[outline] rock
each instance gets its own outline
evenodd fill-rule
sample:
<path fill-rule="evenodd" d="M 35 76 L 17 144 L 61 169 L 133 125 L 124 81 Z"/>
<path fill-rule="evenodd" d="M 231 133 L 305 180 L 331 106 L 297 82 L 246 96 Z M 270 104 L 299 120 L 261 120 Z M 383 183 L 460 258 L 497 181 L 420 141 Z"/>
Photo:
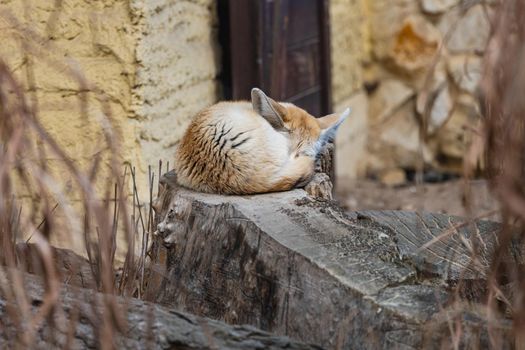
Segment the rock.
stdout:
<path fill-rule="evenodd" d="M 447 64 L 448 71 L 456 86 L 462 90 L 471 94 L 475 94 L 481 79 L 482 71 L 482 60 L 480 57 L 473 55 L 461 55 L 457 56 L 453 56 L 448 59 Z"/>
<path fill-rule="evenodd" d="M 459 4 L 460 0 L 421 0 L 421 6 L 423 11 L 429 14 L 440 14 L 444 12 L 450 8 Z"/>
<path fill-rule="evenodd" d="M 353 179 L 364 175 L 365 172 L 366 150 L 368 138 L 368 104 L 369 104 L 367 96 L 364 92 L 360 92 L 335 107 L 335 111 L 342 111 L 348 107 L 352 108 L 351 115 L 339 128 L 335 141 L 336 148 L 335 157 L 335 174 L 336 176 L 335 185 L 341 181 L 345 181 L 349 179 Z"/>
<path fill-rule="evenodd" d="M 372 125 L 383 123 L 401 106 L 414 95 L 414 90 L 401 81 L 391 79 L 380 82 L 380 83 L 376 91 L 371 95 L 369 105 L 369 117 Z"/>
<path fill-rule="evenodd" d="M 367 1 L 367 5 L 370 15 L 370 23 L 369 27 L 371 40 L 373 44 L 371 48 L 375 57 L 379 60 L 387 58 L 390 51 L 393 38 L 400 29 L 403 23 L 404 19 L 412 15 L 417 15 L 420 11 L 418 1 L 410 0 L 375 0 L 373 1 Z"/>
<path fill-rule="evenodd" d="M 381 172 L 379 176 L 379 179 L 383 185 L 385 185 L 389 187 L 393 187 L 401 185 L 405 183 L 406 181 L 406 174 L 404 170 L 399 168 L 394 168 L 392 169 L 388 169 Z"/>
<path fill-rule="evenodd" d="M 449 51 L 453 53 L 483 52 L 489 37 L 490 27 L 490 23 L 484 10 L 483 5 L 479 4 L 470 8 L 466 13 L 462 15 L 460 9 L 456 8 L 446 13 L 438 24 L 438 28 L 444 37 L 452 30 L 449 40 L 445 43 Z"/>
<path fill-rule="evenodd" d="M 427 132 L 431 134 L 435 133 L 438 129 L 442 127 L 449 117 L 451 112 L 453 108 L 453 103 L 447 83 L 439 90 L 430 110 L 430 114 L 428 119 Z"/>
<path fill-rule="evenodd" d="M 431 23 L 421 16 L 409 16 L 404 22 L 394 38 L 393 38 L 390 51 L 388 55 L 393 62 L 395 66 L 399 67 L 403 72 L 412 73 L 416 73 L 429 66 L 435 58 L 441 41 L 441 36 L 439 31 Z"/>
<path fill-rule="evenodd" d="M 438 132 L 437 136 L 439 144 L 439 152 L 447 157 L 462 160 L 466 153 L 467 149 L 472 137 L 472 131 L 465 128 L 465 126 L 477 127 L 480 121 L 479 112 L 479 107 L 476 100 L 472 97 L 468 95 L 461 95 L 456 103 L 456 106 L 449 119 L 444 125 L 442 129 Z"/>
<path fill-rule="evenodd" d="M 431 100 L 436 96 L 438 92 L 447 81 L 447 76 L 446 63 L 441 58 L 437 63 L 432 69 L 432 72 L 428 71 L 418 79 L 422 80 L 417 84 L 416 89 L 418 92 L 416 102 L 416 110 L 419 115 L 423 115 L 425 111 L 426 105 Z M 428 79 L 428 74 L 432 74 L 429 82 Z"/>
<path fill-rule="evenodd" d="M 387 122 L 378 125 L 370 129 L 370 133 L 368 147 L 369 153 L 367 165 L 369 171 L 373 173 L 381 171 L 385 169 L 398 167 L 405 168 L 416 168 L 421 160 L 421 155 L 423 155 L 423 161 L 427 163 L 431 162 L 433 158 L 433 153 L 428 145 L 420 143 L 420 126 L 415 114 L 415 101 L 409 100 L 395 112 Z"/>

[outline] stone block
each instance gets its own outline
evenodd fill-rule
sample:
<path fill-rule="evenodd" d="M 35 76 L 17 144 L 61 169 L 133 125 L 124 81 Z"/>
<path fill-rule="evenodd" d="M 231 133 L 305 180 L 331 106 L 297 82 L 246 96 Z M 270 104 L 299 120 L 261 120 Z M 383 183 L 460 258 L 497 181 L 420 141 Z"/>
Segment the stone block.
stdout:
<path fill-rule="evenodd" d="M 463 91 L 474 95 L 477 91 L 478 86 L 480 82 L 482 73 L 482 60 L 480 57 L 473 55 L 459 55 L 457 56 L 451 56 L 447 61 L 447 65 L 448 71 L 456 86 Z"/>
<path fill-rule="evenodd" d="M 408 86 L 400 80 L 388 79 L 390 80 L 381 81 L 376 91 L 370 96 L 369 109 L 369 118 L 372 125 L 375 125 L 383 123 L 400 107 L 411 98 L 413 97 L 415 93 L 413 89 Z"/>
<path fill-rule="evenodd" d="M 429 67 L 438 53 L 439 46 L 441 41 L 441 36 L 438 30 L 431 23 L 421 16 L 410 16 L 403 21 L 401 27 L 392 40 L 390 50 L 388 55 L 396 67 L 400 68 L 403 72 L 410 73 L 418 73 L 423 69 Z"/>
<path fill-rule="evenodd" d="M 460 1 L 461 0 L 421 0 L 421 6 L 423 11 L 429 14 L 435 15 L 436 14 L 440 14 L 446 11 L 452 7 L 458 5 Z"/>
<path fill-rule="evenodd" d="M 455 8 L 445 14 L 438 24 L 438 28 L 445 38 L 450 32 L 450 36 L 445 44 L 449 51 L 453 53 L 462 53 L 483 52 L 487 43 L 490 31 L 490 24 L 488 15 L 484 9 L 483 5 L 479 4 L 471 7 L 463 14 L 459 8 Z"/>

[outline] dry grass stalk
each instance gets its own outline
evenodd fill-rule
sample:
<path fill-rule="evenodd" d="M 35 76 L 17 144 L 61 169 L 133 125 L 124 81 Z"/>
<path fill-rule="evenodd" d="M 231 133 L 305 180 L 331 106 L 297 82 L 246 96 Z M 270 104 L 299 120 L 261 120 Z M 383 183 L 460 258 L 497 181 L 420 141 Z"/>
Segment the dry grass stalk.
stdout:
<path fill-rule="evenodd" d="M 514 243 L 518 250 L 523 250 L 524 236 L 525 210 L 525 100 L 522 95 L 525 88 L 525 2 L 517 0 L 506 0 L 499 3 L 498 13 L 494 17 L 492 32 L 485 59 L 483 79 L 481 84 L 483 113 L 485 118 L 486 160 L 491 187 L 501 205 L 504 226 L 498 238 L 498 244 L 491 266 L 489 281 L 490 298 L 487 302 L 493 315 L 501 315 L 501 309 L 495 296 L 508 285 L 513 286 L 508 298 L 511 305 L 511 315 L 516 346 L 525 345 L 525 272 L 523 262 L 518 255 L 512 256 Z"/>
<path fill-rule="evenodd" d="M 495 348 L 501 348 L 506 332 L 505 320 L 512 322 L 512 332 L 514 345 L 519 348 L 525 344 L 525 273 L 523 257 L 525 218 L 525 99 L 521 96 L 525 90 L 525 2 L 517 0 L 498 1 L 493 15 L 489 17 L 491 21 L 491 35 L 485 52 L 483 76 L 480 87 L 480 100 L 483 125 L 479 127 L 473 126 L 464 126 L 473 130 L 474 138 L 464 159 L 464 174 L 465 184 L 464 203 L 469 213 L 470 201 L 469 181 L 479 170 L 479 164 L 484 164 L 491 188 L 501 206 L 502 229 L 495 240 L 496 244 L 488 267 L 486 292 L 481 304 L 466 303 L 459 295 L 465 281 L 460 279 L 456 288 L 455 297 L 451 304 L 444 310 L 451 335 L 451 347 L 458 348 L 467 345 L 460 342 L 462 331 L 461 318 L 464 310 L 477 308 L 481 316 L 487 323 L 491 345 Z M 471 234 L 470 242 L 466 238 L 462 242 L 470 249 L 471 263 L 477 264 L 482 254 L 489 253 L 479 234 Z M 455 233 L 457 228 L 453 227 L 425 245 L 423 249 Z M 476 218 L 472 217 L 460 226 L 469 226 Z M 466 7 L 478 2 L 464 2 Z M 467 344 L 472 347 L 477 348 L 475 344 Z M 450 313 L 451 308 L 458 310 Z"/>
<path fill-rule="evenodd" d="M 487 267 L 487 287 L 481 304 L 466 303 L 460 295 L 465 282 L 460 278 L 455 289 L 455 296 L 450 305 L 442 310 L 451 335 L 450 346 L 457 349 L 466 346 L 477 348 L 476 344 L 461 344 L 462 326 L 460 320 L 466 309 L 476 308 L 487 323 L 491 346 L 500 349 L 508 333 L 505 321 L 511 321 L 515 347 L 520 348 L 525 344 L 525 273 L 523 257 L 525 220 L 525 99 L 521 96 L 525 90 L 525 2 L 518 0 L 510 0 L 491 2 L 483 0 L 465 1 L 458 5 L 463 16 L 471 6 L 482 4 L 491 25 L 490 37 L 483 59 L 484 65 L 480 89 L 481 125 L 465 125 L 464 130 L 472 135 L 472 140 L 463 160 L 464 189 L 463 200 L 467 213 L 471 213 L 471 194 L 469 184 L 470 180 L 484 169 L 484 174 L 488 177 L 492 191 L 498 200 L 503 227 L 495 241 L 497 246 L 491 253 L 492 259 Z M 422 250 L 457 233 L 458 227 L 469 227 L 474 231 L 469 240 L 463 237 L 462 242 L 470 251 L 472 264 L 479 265 L 481 255 L 490 253 L 472 222 L 481 219 L 486 215 L 475 217 L 471 214 L 465 222 L 450 228 L 420 248 Z M 427 127 L 434 96 L 430 93 L 433 73 L 441 56 L 439 51 L 430 69 L 418 102 L 425 107 L 421 122 L 421 143 L 427 140 Z M 444 38 L 444 44 L 455 29 L 454 24 Z M 423 170 L 424 165 L 421 159 L 419 172 Z"/>
<path fill-rule="evenodd" d="M 51 237 L 60 231 L 68 231 L 77 239 L 84 237 L 88 259 L 99 290 L 104 293 L 104 315 L 98 315 L 93 304 L 93 328 L 98 330 L 101 348 L 114 348 L 115 333 L 126 331 L 124 311 L 117 307 L 114 295 L 141 297 L 144 293 L 146 278 L 146 261 L 147 249 L 153 227 L 153 217 L 151 205 L 144 206 L 138 198 L 135 169 L 128 170 L 122 162 L 119 136 L 114 132 L 111 107 L 105 94 L 87 81 L 83 73 L 67 63 L 53 59 L 56 48 L 43 36 L 22 25 L 9 12 L 0 12 L 1 18 L 22 33 L 25 39 L 21 46 L 27 59 L 25 75 L 28 86 L 23 87 L 15 78 L 10 67 L 0 58 L 0 260 L 8 276 L 1 274 L 0 293 L 9 300 L 8 313 L 10 318 L 0 323 L 9 322 L 17 328 L 11 346 L 32 347 L 36 335 L 45 320 L 50 320 L 48 326 L 68 335 L 64 347 L 73 342 L 78 314 L 73 312 L 70 324 L 58 324 L 52 320 L 63 319 L 62 311 L 58 303 L 61 281 L 50 244 Z M 96 101 L 103 113 L 102 125 L 104 150 L 95 156 L 87 172 L 82 170 L 68 157 L 66 152 L 41 124 L 38 109 L 39 103 L 36 93 L 36 87 L 31 63 L 36 60 L 76 81 L 79 90 L 78 111 L 85 120 L 89 120 L 90 101 Z M 17 255 L 16 242 L 28 234 L 32 235 L 29 239 L 37 248 L 45 285 L 44 302 L 35 309 L 25 294 L 23 272 L 25 267 Z M 53 176 L 45 161 L 49 154 L 59 161 L 74 181 L 73 190 L 78 192 L 82 204 L 80 208 L 65 190 L 60 180 Z M 127 243 L 125 260 L 120 274 L 121 278 L 116 282 L 115 258 L 118 232 L 123 232 Z M 32 205 L 22 208 L 16 199 L 21 187 L 33 198 Z M 150 170 L 150 204 L 156 175 Z M 106 183 L 102 194 L 97 192 L 95 184 Z M 132 194 L 127 194 L 130 176 L 133 183 Z M 109 159 L 109 167 L 102 168 L 101 159 Z M 55 214 L 60 211 L 66 220 L 57 220 Z M 139 247 L 134 246 L 138 236 L 141 243 Z"/>
<path fill-rule="evenodd" d="M 60 282 L 49 240 L 56 230 L 67 229 L 85 238 L 87 255 L 100 291 L 106 293 L 104 315 L 97 314 L 91 322 L 98 331 L 101 347 L 114 348 L 114 335 L 126 329 L 123 313 L 116 305 L 113 295 L 143 297 L 147 279 L 146 256 L 153 229 L 153 214 L 151 206 L 145 208 L 138 195 L 135 169 L 123 167 L 120 157 L 120 139 L 113 131 L 112 112 L 106 95 L 87 81 L 84 75 L 71 65 L 53 59 L 50 53 L 56 50 L 45 37 L 22 25 L 10 13 L 0 13 L 4 20 L 20 30 L 25 38 L 34 38 L 21 44 L 27 61 L 32 63 L 35 57 L 52 69 L 66 74 L 77 82 L 79 91 L 78 110 L 83 119 L 89 120 L 90 95 L 104 112 L 103 125 L 105 152 L 95 156 L 87 172 L 80 170 L 39 122 L 38 101 L 35 91 L 34 73 L 31 64 L 26 65 L 25 77 L 28 84 L 24 89 L 14 78 L 9 67 L 0 59 L 0 263 L 11 269 L 0 270 L 0 291 L 8 300 L 9 321 L 15 324 L 14 345 L 32 347 L 36 333 L 51 314 L 60 316 L 60 308 L 57 304 Z M 484 127 L 480 130 L 467 125 L 478 134 L 465 159 L 466 180 L 471 178 L 481 156 L 485 154 L 492 187 L 502 205 L 502 215 L 505 226 L 499 237 L 495 257 L 491 264 L 485 304 L 478 307 L 488 322 L 494 348 L 501 344 L 500 320 L 505 317 L 503 309 L 511 310 L 516 344 L 525 344 L 525 272 L 522 264 L 509 264 L 509 247 L 514 240 L 523 243 L 525 220 L 525 100 L 521 95 L 525 88 L 525 4 L 518 0 L 506 0 L 499 4 L 485 61 L 485 72 L 482 84 Z M 30 233 L 40 255 L 46 287 L 44 302 L 35 313 L 24 292 L 23 267 L 18 260 L 15 244 L 26 233 Z M 48 153 L 60 160 L 75 181 L 82 201 L 82 210 L 77 210 L 43 160 Z M 462 330 L 460 321 L 464 303 L 458 295 L 454 304 L 443 309 L 444 321 L 450 330 L 452 346 L 459 349 Z M 125 233 L 127 252 L 119 279 L 115 281 L 116 234 L 120 229 Z M 425 111 L 422 121 L 422 141 L 426 138 L 427 121 L 433 97 L 429 94 L 431 83 L 429 78 L 421 95 Z M 15 177 L 35 198 L 31 206 L 22 208 L 16 201 Z M 73 311 L 70 325 L 54 324 L 55 328 L 65 328 L 67 336 L 65 346 L 70 347 L 73 341 L 78 314 Z M 104 194 L 97 193 L 94 184 L 102 179 L 104 171 L 101 167 L 103 156 L 110 159 L 109 175 L 104 180 L 106 184 Z M 473 265 L 478 262 L 478 255 L 483 246 L 475 234 L 472 242 L 463 242 L 471 251 Z M 150 167 L 148 176 L 149 186 L 149 203 L 152 202 L 155 176 Z M 54 218 L 57 209 L 64 213 L 66 221 L 61 223 Z M 435 241 L 456 233 L 459 227 L 454 226 Z M 52 31 L 59 12 L 58 10 L 48 24 L 48 30 Z M 130 180 L 132 184 L 131 209 L 126 186 Z M 479 1 L 464 1 L 463 11 Z M 513 293 L 506 292 L 508 284 L 514 286 Z M 38 138 L 40 146 L 35 145 L 34 138 Z M 141 246 L 135 246 L 137 236 Z M 159 162 L 159 175 L 163 169 Z"/>

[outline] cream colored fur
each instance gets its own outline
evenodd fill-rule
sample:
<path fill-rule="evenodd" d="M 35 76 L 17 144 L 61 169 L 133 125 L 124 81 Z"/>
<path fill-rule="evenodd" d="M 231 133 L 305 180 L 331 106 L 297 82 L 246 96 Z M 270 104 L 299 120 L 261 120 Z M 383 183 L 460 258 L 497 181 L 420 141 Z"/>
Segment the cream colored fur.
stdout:
<path fill-rule="evenodd" d="M 269 98 L 260 89 L 252 89 L 252 102 L 220 102 L 198 113 L 186 131 L 177 150 L 175 158 L 175 170 L 180 185 L 199 191 L 226 194 L 249 194 L 287 190 L 305 185 L 313 174 L 315 160 L 322 145 L 333 137 L 337 128 L 348 113 L 341 116 L 332 115 L 317 119 L 291 103 L 278 103 Z"/>

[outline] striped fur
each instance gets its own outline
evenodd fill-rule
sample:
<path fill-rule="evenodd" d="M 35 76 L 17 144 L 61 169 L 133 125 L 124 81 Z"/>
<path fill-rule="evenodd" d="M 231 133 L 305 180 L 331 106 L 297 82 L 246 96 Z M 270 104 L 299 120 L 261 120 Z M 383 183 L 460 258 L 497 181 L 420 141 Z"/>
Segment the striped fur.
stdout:
<path fill-rule="evenodd" d="M 252 92 L 252 102 L 221 102 L 203 110 L 195 116 L 185 133 L 178 147 L 175 158 L 175 168 L 179 184 L 198 191 L 225 194 L 249 194 L 287 190 L 305 185 L 313 175 L 314 163 L 317 156 L 319 142 L 328 130 L 333 134 L 343 119 L 333 115 L 316 119 L 305 111 L 289 103 L 278 103 L 270 99 L 259 90 L 255 88 Z"/>

